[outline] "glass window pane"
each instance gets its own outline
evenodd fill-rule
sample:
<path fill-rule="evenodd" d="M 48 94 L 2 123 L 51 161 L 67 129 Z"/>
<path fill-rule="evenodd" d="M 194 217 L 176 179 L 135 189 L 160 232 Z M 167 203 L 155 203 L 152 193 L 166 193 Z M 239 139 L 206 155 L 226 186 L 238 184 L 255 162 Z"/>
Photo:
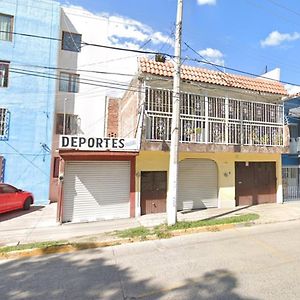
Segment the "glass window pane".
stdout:
<path fill-rule="evenodd" d="M 5 63 L 4 64 L 0 62 L 0 87 L 7 87 L 8 85 L 8 65 L 9 64 Z"/>
<path fill-rule="evenodd" d="M 63 38 L 62 45 L 62 49 L 65 50 L 76 52 L 80 52 L 81 50 L 81 35 L 79 34 L 67 32 L 63 32 Z"/>
<path fill-rule="evenodd" d="M 70 78 L 70 89 L 69 91 L 74 93 L 78 93 L 79 89 L 79 75 L 71 75 Z"/>
<path fill-rule="evenodd" d="M 59 90 L 59 91 L 68 92 L 69 90 L 69 74 L 67 73 L 60 73 Z"/>
<path fill-rule="evenodd" d="M 63 125 L 64 119 L 63 114 L 57 114 L 56 119 L 56 134 L 63 134 Z"/>
<path fill-rule="evenodd" d="M 11 41 L 12 39 L 12 21 L 13 17 L 12 16 L 0 14 L 0 40 Z M 5 32 L 2 32 L 3 31 Z"/>

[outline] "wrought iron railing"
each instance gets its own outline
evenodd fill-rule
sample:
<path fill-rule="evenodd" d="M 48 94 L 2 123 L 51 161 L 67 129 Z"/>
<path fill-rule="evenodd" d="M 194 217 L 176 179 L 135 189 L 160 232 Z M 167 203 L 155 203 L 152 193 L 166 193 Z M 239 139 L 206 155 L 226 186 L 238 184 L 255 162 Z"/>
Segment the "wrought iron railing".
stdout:
<path fill-rule="evenodd" d="M 9 109 L 4 108 L 0 108 L 0 140 L 8 140 L 9 130 L 9 120 L 10 114 L 8 110 Z"/>
<path fill-rule="evenodd" d="M 180 110 L 181 114 L 180 119 L 180 141 L 194 143 L 208 143 L 242 145 L 279 146 L 283 146 L 283 106 L 278 104 L 240 100 L 236 99 L 217 97 L 208 97 L 186 93 L 182 93 Z M 172 90 L 146 88 L 145 93 L 145 117 L 146 139 L 154 141 L 170 141 L 171 137 L 172 101 Z"/>

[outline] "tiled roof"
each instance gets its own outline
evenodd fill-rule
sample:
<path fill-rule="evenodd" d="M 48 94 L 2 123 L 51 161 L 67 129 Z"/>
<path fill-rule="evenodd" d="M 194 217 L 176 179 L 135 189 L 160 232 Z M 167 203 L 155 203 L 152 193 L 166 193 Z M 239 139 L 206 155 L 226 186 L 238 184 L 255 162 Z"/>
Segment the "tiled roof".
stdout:
<path fill-rule="evenodd" d="M 287 99 L 284 100 L 287 100 L 295 98 L 299 98 L 300 96 L 300 92 L 293 94 L 289 94 Z"/>
<path fill-rule="evenodd" d="M 262 92 L 281 95 L 287 95 L 287 92 L 282 84 L 278 82 L 266 79 L 258 78 L 254 78 L 232 74 L 219 72 L 206 69 L 182 65 L 181 70 L 181 78 L 185 80 L 199 82 L 243 89 L 254 91 Z M 168 61 L 164 63 L 151 60 L 147 58 L 140 58 L 139 63 L 139 72 L 168 77 L 172 77 L 174 68 L 172 63 Z"/>

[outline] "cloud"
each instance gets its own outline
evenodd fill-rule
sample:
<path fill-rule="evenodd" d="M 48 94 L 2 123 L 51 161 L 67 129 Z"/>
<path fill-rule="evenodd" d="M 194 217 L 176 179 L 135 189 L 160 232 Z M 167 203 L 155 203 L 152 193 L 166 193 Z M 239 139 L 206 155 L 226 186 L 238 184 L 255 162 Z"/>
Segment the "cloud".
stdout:
<path fill-rule="evenodd" d="M 225 63 L 224 59 L 224 55 L 220 50 L 211 48 L 205 48 L 207 49 L 199 50 L 198 53 L 202 56 L 208 61 L 212 63 L 224 66 Z"/>
<path fill-rule="evenodd" d="M 155 31 L 149 26 L 139 21 L 125 17 L 121 16 L 105 14 L 97 14 L 101 17 L 106 17 L 109 24 L 108 36 L 112 41 L 114 38 L 123 39 L 130 39 L 135 42 L 140 43 L 144 43 L 150 40 L 155 45 L 161 44 L 165 44 L 173 46 L 173 39 L 159 31 Z"/>
<path fill-rule="evenodd" d="M 294 41 L 300 39 L 300 33 L 296 32 L 292 33 L 281 33 L 277 31 L 273 31 L 265 39 L 260 42 L 262 47 L 273 46 L 277 46 L 287 41 L 287 42 Z"/>
<path fill-rule="evenodd" d="M 216 5 L 216 0 L 197 0 L 197 3 L 200 5 Z"/>
<path fill-rule="evenodd" d="M 151 27 L 137 20 L 129 18 L 125 16 L 110 14 L 105 12 L 95 13 L 91 12 L 80 6 L 75 6 L 70 4 L 63 6 L 78 12 L 83 15 L 92 19 L 99 18 L 104 20 L 108 25 L 105 31 L 106 37 L 110 40 L 112 44 L 116 43 L 120 46 L 120 41 L 124 41 L 124 45 L 130 42 L 142 46 L 145 42 L 149 41 L 154 45 L 165 44 L 173 47 L 174 43 L 173 38 L 159 31 L 156 31 Z"/>
<path fill-rule="evenodd" d="M 173 38 L 160 31 L 157 31 L 148 25 L 140 21 L 123 16 L 101 12 L 91 12 L 80 6 L 66 5 L 62 8 L 68 13 L 68 17 L 76 26 L 75 30 L 79 32 L 83 32 L 82 41 L 89 43 L 96 43 L 116 47 L 127 49 L 140 49 L 150 51 L 162 51 L 163 47 L 173 47 Z M 135 74 L 137 71 L 137 58 L 141 56 L 145 56 L 145 54 L 134 53 L 126 51 L 105 49 L 96 47 L 88 49 L 88 46 L 86 51 L 92 52 L 90 61 L 86 61 L 77 67 L 82 68 L 90 68 L 110 72 Z M 118 81 L 128 84 L 132 77 L 128 77 L 113 75 L 105 75 L 105 81 Z M 123 90 L 108 88 L 103 93 L 112 96 L 118 97 L 123 94 Z M 173 51 L 164 49 L 164 52 Z"/>

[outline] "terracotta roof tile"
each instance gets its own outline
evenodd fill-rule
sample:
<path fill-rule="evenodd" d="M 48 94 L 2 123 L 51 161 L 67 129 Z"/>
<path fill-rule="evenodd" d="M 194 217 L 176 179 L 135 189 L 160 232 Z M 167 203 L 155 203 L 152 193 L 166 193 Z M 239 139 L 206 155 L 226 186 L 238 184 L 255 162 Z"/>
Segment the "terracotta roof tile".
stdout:
<path fill-rule="evenodd" d="M 287 92 L 282 84 L 279 82 L 261 78 L 254 78 L 238 75 L 214 71 L 202 68 L 198 68 L 190 66 L 183 65 L 181 69 L 181 79 L 188 80 L 224 86 L 245 89 L 254 91 L 265 92 L 281 95 L 287 95 Z M 144 73 L 148 73 L 154 75 L 158 75 L 168 77 L 172 77 L 173 71 L 173 64 L 168 61 L 164 63 L 154 61 L 147 58 L 140 58 L 139 63 L 139 68 L 140 72 Z"/>

